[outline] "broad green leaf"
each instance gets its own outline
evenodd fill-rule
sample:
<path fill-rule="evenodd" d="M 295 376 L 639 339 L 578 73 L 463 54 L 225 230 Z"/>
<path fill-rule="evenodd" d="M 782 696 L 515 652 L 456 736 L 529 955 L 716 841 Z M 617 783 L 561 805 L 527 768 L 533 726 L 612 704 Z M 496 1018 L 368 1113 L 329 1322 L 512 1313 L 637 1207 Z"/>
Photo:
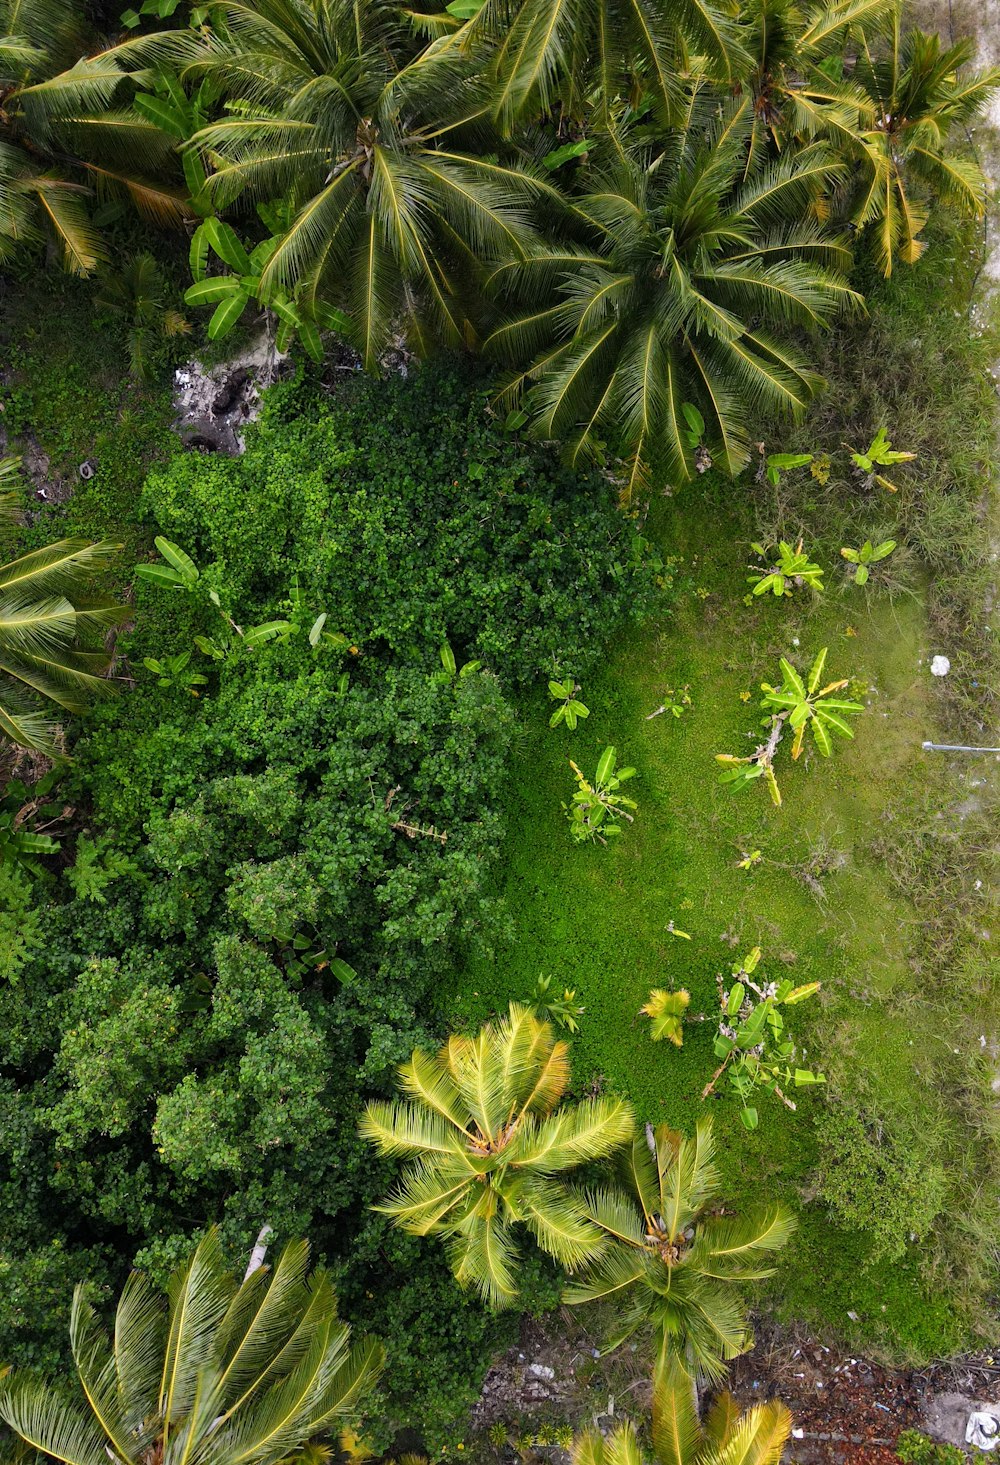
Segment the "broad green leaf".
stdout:
<path fill-rule="evenodd" d="M 184 140 L 188 135 L 188 123 L 178 107 L 163 98 L 140 92 L 134 98 L 135 109 L 162 131 L 173 137 Z"/>
<path fill-rule="evenodd" d="M 616 749 L 612 746 L 607 746 L 602 754 L 598 763 L 596 773 L 596 784 L 601 785 L 606 784 L 614 769 L 616 758 Z"/>
<path fill-rule="evenodd" d="M 221 301 L 209 321 L 208 330 L 209 339 L 216 340 L 226 335 L 236 324 L 249 301 L 249 293 L 239 289 L 236 293 Z"/>
<path fill-rule="evenodd" d="M 185 303 L 196 306 L 220 301 L 241 291 L 241 284 L 235 275 L 225 275 L 198 280 L 187 289 L 184 296 Z"/>
<path fill-rule="evenodd" d="M 240 275 L 249 275 L 252 271 L 249 255 L 231 226 L 216 217 L 206 219 L 204 226 L 209 244 L 221 260 Z"/>
<path fill-rule="evenodd" d="M 162 536 L 156 536 L 154 540 L 155 547 L 171 568 L 181 576 L 187 584 L 192 585 L 199 579 L 199 570 L 192 558 L 178 546 Z"/>

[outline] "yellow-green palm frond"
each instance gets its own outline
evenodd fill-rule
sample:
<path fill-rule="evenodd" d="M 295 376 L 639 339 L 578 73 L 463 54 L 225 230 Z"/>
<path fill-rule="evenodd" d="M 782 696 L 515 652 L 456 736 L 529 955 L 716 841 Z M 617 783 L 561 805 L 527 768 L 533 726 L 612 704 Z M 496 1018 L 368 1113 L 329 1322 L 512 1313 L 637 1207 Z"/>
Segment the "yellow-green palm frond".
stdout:
<path fill-rule="evenodd" d="M 630 1105 L 622 1099 L 593 1098 L 566 1108 L 539 1121 L 527 1121 L 520 1124 L 507 1152 L 507 1162 L 512 1167 L 532 1170 L 540 1174 L 555 1174 L 584 1163 L 606 1157 L 629 1139 L 634 1130 L 634 1117 Z"/>

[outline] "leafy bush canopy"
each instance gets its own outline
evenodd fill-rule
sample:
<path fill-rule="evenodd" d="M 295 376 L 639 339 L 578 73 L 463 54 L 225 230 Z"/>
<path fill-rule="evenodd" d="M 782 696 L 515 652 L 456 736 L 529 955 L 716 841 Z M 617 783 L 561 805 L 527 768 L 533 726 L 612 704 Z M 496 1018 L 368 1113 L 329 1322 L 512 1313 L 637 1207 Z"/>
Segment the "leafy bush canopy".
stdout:
<path fill-rule="evenodd" d="M 57 1359 L 62 1319 L 25 1302 L 34 1277 L 115 1276 L 136 1256 L 162 1281 L 187 1252 L 193 1217 L 218 1220 L 223 1245 L 239 1253 L 265 1220 L 282 1236 L 306 1234 L 336 1268 L 346 1316 L 360 1308 L 372 1333 L 441 1317 L 440 1343 L 396 1361 L 383 1417 L 397 1424 L 415 1416 L 430 1437 L 461 1404 L 495 1326 L 459 1298 L 454 1283 L 367 1209 L 388 1189 L 390 1167 L 370 1160 L 356 1130 L 364 1101 L 390 1092 L 392 1066 L 441 1031 L 438 992 L 466 943 L 488 950 L 505 921 L 487 883 L 504 824 L 497 790 L 506 776 L 514 724 L 511 693 L 557 663 L 585 673 L 607 634 L 651 601 L 651 558 L 605 484 L 584 497 L 549 452 L 503 439 L 484 418 L 482 396 L 444 371 L 405 384 L 356 382 L 334 404 L 297 381 L 277 390 L 242 459 L 185 456 L 150 476 L 141 502 L 152 526 L 196 559 L 198 594 L 143 579 L 136 588 L 136 628 L 123 639 L 138 685 L 96 711 L 63 787 L 88 819 L 73 878 L 19 892 L 26 936 L 9 961 L 19 985 L 0 989 L 6 1074 L 0 1221 L 19 1258 L 0 1315 L 5 1357 Z M 310 630 L 324 611 L 331 636 L 283 633 L 262 641 L 235 636 L 219 650 L 220 614 L 236 625 L 278 620 Z M 142 659 L 190 651 L 205 681 L 194 688 L 143 672 Z M 457 648 L 465 676 L 442 671 L 441 644 Z M 547 1282 L 536 1264 L 526 1270 L 527 1299 Z M 70 1260 L 58 1263 L 41 1239 L 56 1235 Z"/>

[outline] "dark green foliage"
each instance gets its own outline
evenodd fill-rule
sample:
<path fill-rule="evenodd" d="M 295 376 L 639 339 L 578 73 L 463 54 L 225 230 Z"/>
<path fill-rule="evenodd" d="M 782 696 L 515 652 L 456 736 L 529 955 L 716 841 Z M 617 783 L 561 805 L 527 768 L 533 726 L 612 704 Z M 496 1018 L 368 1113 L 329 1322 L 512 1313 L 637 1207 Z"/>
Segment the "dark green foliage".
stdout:
<path fill-rule="evenodd" d="M 313 393 L 301 383 L 275 389 L 265 424 L 242 459 L 182 457 L 147 483 L 143 501 L 163 533 L 193 555 L 199 566 L 217 565 L 216 585 L 229 612 L 249 620 L 247 600 L 266 585 L 289 592 L 295 570 L 311 618 L 326 611 L 328 629 L 342 631 L 364 654 L 386 648 L 430 671 L 441 642 L 450 641 L 460 664 L 474 654 L 509 687 L 531 681 L 557 657 L 577 675 L 596 659 L 610 627 L 636 605 L 638 536 L 610 512 L 611 490 L 596 477 L 588 489 L 554 458 L 504 438 L 486 412 L 485 395 L 471 393 L 454 370 L 425 370 L 412 379 L 344 387 L 335 410 L 315 411 Z M 245 510 L 251 492 L 254 514 Z"/>
<path fill-rule="evenodd" d="M 12 1279 L 0 1302 L 0 1355 L 11 1361 L 54 1358 L 65 1328 L 62 1311 L 26 1305 L 30 1284 L 61 1291 L 89 1272 L 115 1287 L 134 1258 L 163 1280 L 204 1225 L 215 1221 L 235 1263 L 266 1221 L 281 1238 L 305 1233 L 340 1276 L 346 1316 L 399 1343 L 375 1432 L 386 1439 L 404 1422 L 441 1441 L 483 1369 L 498 1326 L 461 1296 L 433 1253 L 394 1236 L 367 1208 L 387 1190 L 390 1169 L 361 1148 L 356 1122 L 364 1100 L 390 1092 L 393 1067 L 418 1044 L 435 1046 L 449 1019 L 439 996 L 466 946 L 487 953 L 505 921 L 486 884 L 504 824 L 498 809 L 516 723 L 510 693 L 559 663 L 585 672 L 609 634 L 645 602 L 652 580 L 640 542 L 602 484 L 584 496 L 549 454 L 505 440 L 484 414 L 482 397 L 447 373 L 429 372 L 406 384 L 357 384 L 335 405 L 300 380 L 279 388 L 243 459 L 182 456 L 150 475 L 140 504 L 148 534 L 161 532 L 194 556 L 201 571 L 197 593 L 137 583 L 135 627 L 118 640 L 128 666 L 190 649 L 207 679 L 198 696 L 138 672 L 133 691 L 95 710 L 74 748 L 74 763 L 59 790 L 85 828 L 64 840 L 64 868 L 43 886 L 11 888 L 5 907 L 24 911 L 16 993 L 0 985 L 5 1120 L 0 1126 L 0 1261 Z M 220 660 L 202 654 L 193 638 L 225 632 L 208 591 L 240 626 L 285 617 L 294 631 L 256 646 L 235 635 Z M 443 643 L 483 666 L 463 676 L 441 676 Z M 307 637 L 319 613 L 350 641 Z M 48 1236 L 64 1238 L 55 1264 Z"/>

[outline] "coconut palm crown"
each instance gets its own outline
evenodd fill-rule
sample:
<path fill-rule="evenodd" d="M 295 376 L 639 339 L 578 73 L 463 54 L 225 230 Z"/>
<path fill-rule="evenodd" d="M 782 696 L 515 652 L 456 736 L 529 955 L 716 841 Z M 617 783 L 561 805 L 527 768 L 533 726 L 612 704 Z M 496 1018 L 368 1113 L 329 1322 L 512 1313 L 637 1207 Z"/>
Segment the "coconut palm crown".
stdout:
<path fill-rule="evenodd" d="M 749 424 L 759 415 L 801 415 L 820 382 L 792 333 L 823 327 L 843 308 L 861 303 L 843 278 L 850 259 L 842 238 L 823 223 L 823 195 L 845 171 L 822 143 L 790 151 L 743 179 L 754 116 L 749 96 L 726 106 L 720 119 L 717 95 L 707 88 L 692 96 L 690 124 L 654 146 L 634 124 L 610 129 L 565 217 L 563 239 L 531 250 L 526 259 L 512 258 L 492 271 L 488 282 L 504 317 L 484 344 L 493 355 L 518 367 L 507 380 L 500 400 L 526 412 L 538 437 L 561 440 L 570 464 L 617 449 L 629 462 L 629 488 L 653 467 L 674 483 L 692 477 L 692 455 L 685 427 L 685 403 L 703 415 L 709 456 L 732 474 L 749 461 Z"/>
<path fill-rule="evenodd" d="M 194 1459 L 206 1465 L 273 1465 L 350 1416 L 379 1373 L 381 1346 L 369 1340 L 351 1347 L 349 1327 L 336 1319 L 336 1298 L 327 1276 L 318 1271 L 308 1276 L 308 1244 L 301 1240 L 287 1244 L 273 1269 L 259 1266 L 239 1284 L 226 1265 L 216 1232 L 211 1231 L 171 1279 L 166 1299 L 142 1273 L 133 1272 L 120 1295 L 111 1337 L 104 1332 L 84 1285 L 76 1289 L 69 1326 L 77 1388 L 72 1393 L 17 1370 L 0 1381 L 0 1417 L 21 1440 L 62 1465 L 107 1465 L 109 1457 L 123 1465 L 182 1465 Z"/>
<path fill-rule="evenodd" d="M 530 1008 L 511 1003 L 507 1016 L 486 1026 L 474 1037 L 452 1036 L 436 1056 L 417 1049 L 399 1072 L 404 1101 L 369 1103 L 360 1130 L 383 1153 L 412 1159 L 395 1192 L 379 1209 L 408 1232 L 444 1237 L 453 1272 L 461 1284 L 474 1287 L 494 1307 L 510 1306 L 517 1297 L 515 1226 L 524 1225 L 542 1248 L 568 1266 L 597 1255 L 607 1242 L 602 1230 L 587 1216 L 583 1198 L 574 1194 L 560 1177 L 584 1162 L 603 1158 L 629 1138 L 634 1124 L 630 1108 L 622 1099 L 594 1098 L 559 1108 L 569 1081 L 568 1047 Z"/>
<path fill-rule="evenodd" d="M 981 217 L 985 207 L 986 181 L 976 159 L 956 149 L 957 134 L 968 127 L 1000 84 L 1000 66 L 976 72 L 965 70 L 974 52 L 972 40 L 964 39 L 944 48 L 938 35 L 914 30 L 903 34 L 901 4 L 894 11 L 888 44 L 880 44 L 877 36 L 866 35 L 852 77 L 869 99 L 872 121 L 862 135 L 861 176 L 853 217 L 872 243 L 877 264 L 888 277 L 897 258 L 911 265 L 921 256 L 926 244 L 919 236 L 929 217 L 929 199 L 938 196 L 969 217 Z"/>
<path fill-rule="evenodd" d="M 728 1392 L 717 1397 L 702 1422 L 691 1386 L 676 1359 L 654 1377 L 652 1421 L 652 1458 L 656 1465 L 778 1465 L 791 1431 L 792 1419 L 786 1407 L 776 1400 L 757 1405 L 743 1413 Z M 644 1458 L 631 1423 L 618 1426 L 605 1440 L 595 1429 L 578 1436 L 572 1448 L 572 1465 L 644 1465 Z"/>
<path fill-rule="evenodd" d="M 591 1219 L 609 1239 L 609 1248 L 567 1285 L 564 1297 L 570 1305 L 609 1299 L 614 1303 L 617 1325 L 610 1346 L 616 1346 L 642 1326 L 651 1327 L 660 1355 L 677 1354 L 691 1372 L 717 1382 L 724 1372 L 724 1363 L 752 1345 L 742 1284 L 768 1276 L 774 1268 L 764 1262 L 786 1243 L 794 1228 L 793 1217 L 778 1203 L 741 1218 L 727 1215 L 717 1202 L 721 1179 L 713 1161 L 714 1143 L 711 1119 L 700 1119 L 693 1139 L 684 1137 L 664 1124 L 651 1132 L 652 1146 L 646 1136 L 635 1136 L 624 1167 L 627 1190 L 608 1188 L 590 1193 L 586 1204 Z"/>

